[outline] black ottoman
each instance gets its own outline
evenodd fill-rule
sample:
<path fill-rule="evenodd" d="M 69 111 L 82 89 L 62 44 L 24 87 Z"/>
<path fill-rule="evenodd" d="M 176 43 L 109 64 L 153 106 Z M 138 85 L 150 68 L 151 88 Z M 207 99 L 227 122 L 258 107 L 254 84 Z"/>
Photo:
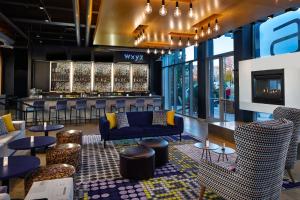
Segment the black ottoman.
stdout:
<path fill-rule="evenodd" d="M 155 139 L 145 139 L 141 141 L 140 140 L 140 145 L 143 146 L 154 149 L 155 153 L 155 166 L 158 167 L 165 165 L 168 161 L 168 143 L 166 140 L 158 138 L 153 138 Z"/>
<path fill-rule="evenodd" d="M 142 146 L 137 146 L 139 147 L 131 147 L 121 151 L 120 154 L 120 173 L 124 178 L 141 180 L 139 179 L 148 179 L 154 176 L 155 166 L 155 152 L 153 149 Z"/>

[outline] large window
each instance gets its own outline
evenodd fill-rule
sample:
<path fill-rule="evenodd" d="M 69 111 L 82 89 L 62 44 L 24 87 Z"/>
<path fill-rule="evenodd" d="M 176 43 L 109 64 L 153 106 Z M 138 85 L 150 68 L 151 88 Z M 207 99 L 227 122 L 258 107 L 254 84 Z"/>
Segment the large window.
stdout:
<path fill-rule="evenodd" d="M 229 33 L 217 38 L 212 40 L 208 46 L 208 52 L 212 52 L 210 53 L 213 54 L 208 57 L 208 79 L 209 85 L 207 93 L 208 101 L 208 118 L 213 120 L 224 121 L 235 121 L 234 100 L 234 68 L 233 45 L 233 34 Z"/>
<path fill-rule="evenodd" d="M 163 65 L 163 92 L 165 103 L 165 109 L 175 109 L 176 113 L 198 117 L 198 69 L 197 71 L 198 64 L 196 54 L 197 54 L 196 47 L 191 46 L 184 49 L 173 52 L 171 55 L 165 55 L 162 57 Z"/>

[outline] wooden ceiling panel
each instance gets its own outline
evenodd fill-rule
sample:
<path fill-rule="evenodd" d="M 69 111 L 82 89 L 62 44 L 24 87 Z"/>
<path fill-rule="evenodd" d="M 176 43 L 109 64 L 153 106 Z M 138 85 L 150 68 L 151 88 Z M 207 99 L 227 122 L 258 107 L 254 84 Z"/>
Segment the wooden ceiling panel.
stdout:
<path fill-rule="evenodd" d="M 185 0 L 181 0 L 179 5 L 182 12 L 182 16 L 178 18 L 174 17 L 175 0 L 165 0 L 168 12 L 167 16 L 163 17 L 158 14 L 161 4 L 161 0 L 151 0 L 152 12 L 150 15 L 144 15 L 144 9 L 146 0 L 111 0 L 107 1 L 102 1 L 99 9 L 98 20 L 93 43 L 94 45 L 117 46 L 134 47 L 134 30 L 140 25 L 148 25 L 146 32 L 147 40 L 139 45 L 141 46 L 157 44 L 169 44 L 169 32 L 184 33 L 190 33 L 194 32 L 193 26 L 199 23 L 214 14 L 218 15 L 218 19 L 220 27 L 220 31 L 209 36 L 214 37 L 235 29 L 241 26 L 264 18 L 272 14 L 283 11 L 288 8 L 293 7 L 300 7 L 300 0 L 291 1 L 275 0 L 199 0 L 192 0 L 195 17 L 191 19 L 187 15 L 189 8 L 189 1 Z M 209 38 L 203 38 L 204 41 Z"/>

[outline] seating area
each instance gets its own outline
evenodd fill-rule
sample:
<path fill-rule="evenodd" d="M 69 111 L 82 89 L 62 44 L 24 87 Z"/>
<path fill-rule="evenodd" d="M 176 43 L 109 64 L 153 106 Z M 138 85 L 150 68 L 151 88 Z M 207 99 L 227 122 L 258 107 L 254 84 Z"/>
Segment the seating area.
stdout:
<path fill-rule="evenodd" d="M 300 83 L 300 1 L 258 0 L 85 0 L 63 1 L 59 0 L 0 0 L 0 200 L 216 200 L 300 200 L 300 93 L 298 87 Z"/>

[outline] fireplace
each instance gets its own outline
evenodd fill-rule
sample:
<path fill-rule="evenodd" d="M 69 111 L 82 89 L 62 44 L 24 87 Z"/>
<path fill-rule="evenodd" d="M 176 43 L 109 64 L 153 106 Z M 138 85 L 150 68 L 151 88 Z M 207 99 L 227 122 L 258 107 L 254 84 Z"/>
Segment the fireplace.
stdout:
<path fill-rule="evenodd" d="M 272 104 L 279 105 L 283 105 L 285 104 L 284 93 L 284 69 L 280 69 L 276 70 L 272 70 L 256 71 L 252 71 L 252 102 L 257 103 Z"/>

